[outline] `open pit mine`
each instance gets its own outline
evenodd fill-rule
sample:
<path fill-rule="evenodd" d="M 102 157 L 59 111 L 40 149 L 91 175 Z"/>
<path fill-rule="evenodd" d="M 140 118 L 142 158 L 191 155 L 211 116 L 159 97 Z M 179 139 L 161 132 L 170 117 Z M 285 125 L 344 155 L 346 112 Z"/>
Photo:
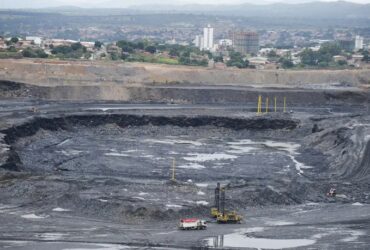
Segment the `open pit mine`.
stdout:
<path fill-rule="evenodd" d="M 238 249 L 370 249 L 370 153 L 369 70 L 331 72 L 321 71 L 292 72 L 288 71 L 219 70 L 143 65 L 13 60 L 0 60 L 0 248 L 13 249 Z"/>

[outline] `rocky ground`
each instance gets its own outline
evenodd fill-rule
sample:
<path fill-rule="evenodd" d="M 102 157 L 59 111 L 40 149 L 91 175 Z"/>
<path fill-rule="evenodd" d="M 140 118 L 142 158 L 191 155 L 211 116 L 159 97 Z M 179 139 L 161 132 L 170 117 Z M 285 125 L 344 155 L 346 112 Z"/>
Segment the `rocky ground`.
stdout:
<path fill-rule="evenodd" d="M 83 103 L 22 100 L 2 100 L 2 167 L 0 181 L 0 246 L 12 249 L 181 249 L 214 247 L 225 248 L 284 248 L 345 249 L 349 247 L 364 249 L 369 247 L 370 196 L 367 136 L 369 128 L 366 107 L 355 105 L 317 107 L 298 107 L 289 114 L 275 113 L 257 116 L 252 106 L 162 105 L 133 105 L 113 103 Z M 213 203 L 213 192 L 218 181 L 227 187 L 227 207 L 238 211 L 244 218 L 241 225 L 217 225 L 208 214 Z M 209 220 L 209 228 L 203 232 L 177 231 L 178 220 L 184 217 L 199 217 Z M 338 191 L 337 199 L 327 198 L 326 191 L 334 185 Z M 172 159 L 176 159 L 176 183 L 170 182 Z"/>
<path fill-rule="evenodd" d="M 368 92 L 365 85 L 366 71 L 346 76 L 351 82 L 335 82 L 337 78 L 330 74 L 331 84 L 318 83 L 311 85 L 294 85 L 265 88 L 246 84 L 236 84 L 237 77 L 229 84 L 175 83 L 160 84 L 108 83 L 102 78 L 103 85 L 94 81 L 96 72 L 83 63 L 81 67 L 73 68 L 55 63 L 55 73 L 65 68 L 72 76 L 73 84 L 54 81 L 55 85 L 41 82 L 33 85 L 8 81 L 0 81 L 0 248 L 17 249 L 202 249 L 212 248 L 233 249 L 280 249 L 284 248 L 313 249 L 368 249 L 370 245 L 370 164 Z M 238 211 L 244 218 L 240 225 L 218 225 L 209 215 L 213 202 L 214 187 L 219 182 L 226 187 L 227 209 Z M 209 223 L 206 231 L 178 231 L 177 226 L 179 219 L 185 217 L 205 218 Z M 264 104 L 269 97 L 269 113 L 255 114 L 258 95 L 263 95 Z M 76 83 L 83 75 L 81 69 L 88 70 L 93 82 L 86 85 Z M 339 191 L 336 198 L 327 197 L 326 193 L 333 186 Z M 127 68 L 121 65 L 115 71 L 134 77 Z M 176 167 L 176 182 L 170 181 L 173 159 Z M 35 65 L 19 62 L 25 70 L 31 72 Z M 16 68 L 9 67 L 6 74 L 15 74 Z M 200 74 L 212 75 L 213 71 L 201 70 Z M 284 98 L 287 104 L 284 113 Z"/>

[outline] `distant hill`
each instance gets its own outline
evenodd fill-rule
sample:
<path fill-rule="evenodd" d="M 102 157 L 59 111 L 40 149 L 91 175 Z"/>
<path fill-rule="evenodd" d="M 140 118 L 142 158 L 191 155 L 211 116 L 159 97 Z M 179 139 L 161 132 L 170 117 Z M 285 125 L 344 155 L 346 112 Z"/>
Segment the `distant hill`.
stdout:
<path fill-rule="evenodd" d="M 254 17 L 265 17 L 269 18 L 280 17 L 284 17 L 293 18 L 291 17 L 304 18 L 337 19 L 344 18 L 365 18 L 370 19 L 370 4 L 358 4 L 350 2 L 340 1 L 336 2 L 313 2 L 293 4 L 278 3 L 262 5 L 249 4 L 233 5 L 187 5 L 179 6 L 157 5 L 135 6 L 130 7 L 133 9 L 143 10 L 151 12 L 170 12 L 168 11 L 179 13 L 199 13 L 221 15 L 243 16 Z"/>
<path fill-rule="evenodd" d="M 110 0 L 102 1 L 101 4 L 93 4 L 76 7 L 74 6 L 61 6 L 61 0 L 54 0 L 46 2 L 43 0 L 34 0 L 30 1 L 18 0 L 1 0 L 0 9 L 6 9 L 6 6 L 16 6 L 23 9 L 31 8 L 43 12 L 54 12 L 66 14 L 82 15 L 101 15 L 138 13 L 168 13 L 200 14 L 213 15 L 236 16 L 263 18 L 271 19 L 282 18 L 317 19 L 370 19 L 370 4 L 359 4 L 351 2 L 342 1 L 332 2 L 304 2 L 307 0 L 294 0 L 295 4 L 278 3 L 266 4 L 261 4 L 272 0 L 263 0 L 257 4 L 249 3 L 253 0 L 246 0 L 248 3 L 237 5 L 203 5 L 199 4 L 181 5 L 169 4 L 176 0 L 162 0 L 160 4 L 153 5 L 151 0 L 144 0 L 136 1 L 141 4 L 127 8 L 128 4 L 137 2 L 134 0 L 128 0 L 124 1 Z"/>

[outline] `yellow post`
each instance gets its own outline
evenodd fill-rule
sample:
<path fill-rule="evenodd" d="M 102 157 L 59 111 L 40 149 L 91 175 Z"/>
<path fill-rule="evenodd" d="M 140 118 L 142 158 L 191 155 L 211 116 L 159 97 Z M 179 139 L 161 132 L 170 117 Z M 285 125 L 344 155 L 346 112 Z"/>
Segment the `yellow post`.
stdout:
<path fill-rule="evenodd" d="M 284 112 L 286 112 L 287 106 L 286 97 L 284 97 Z"/>
<path fill-rule="evenodd" d="M 257 114 L 261 114 L 262 112 L 262 97 L 260 94 L 258 97 L 257 112 Z"/>
<path fill-rule="evenodd" d="M 269 99 L 270 98 L 266 97 L 266 108 L 265 113 L 268 113 Z"/>
<path fill-rule="evenodd" d="M 259 106 L 260 104 L 259 108 L 259 112 L 261 115 L 262 111 L 262 97 L 260 94 L 259 99 L 260 99 L 259 102 Z"/>
<path fill-rule="evenodd" d="M 278 98 L 274 97 L 274 112 L 277 112 L 277 99 Z"/>
<path fill-rule="evenodd" d="M 175 158 L 173 158 L 172 171 L 172 176 L 171 180 L 173 181 L 177 180 L 175 178 Z"/>

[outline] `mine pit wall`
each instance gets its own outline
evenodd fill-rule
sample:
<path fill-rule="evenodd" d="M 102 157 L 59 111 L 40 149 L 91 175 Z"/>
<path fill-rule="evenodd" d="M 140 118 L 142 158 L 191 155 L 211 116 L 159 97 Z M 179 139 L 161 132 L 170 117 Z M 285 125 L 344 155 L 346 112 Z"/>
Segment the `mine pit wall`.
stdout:
<path fill-rule="evenodd" d="M 328 105 L 365 105 L 370 98 L 368 97 L 369 93 L 361 91 L 339 90 L 279 90 L 271 89 L 267 90 L 263 89 L 241 89 L 223 88 L 219 89 L 211 88 L 185 88 L 173 86 L 169 88 L 163 87 L 131 87 L 111 86 L 107 87 L 89 86 L 81 87 L 73 86 L 59 86 L 51 88 L 47 87 L 42 89 L 39 93 L 43 93 L 41 99 L 56 100 L 84 100 L 95 101 L 99 100 L 106 101 L 120 101 L 134 103 L 165 103 L 188 104 L 217 104 L 221 105 L 226 104 L 245 105 L 243 104 L 257 105 L 258 96 L 262 95 L 264 102 L 267 96 L 270 102 L 270 107 L 273 107 L 274 98 L 277 97 L 277 106 L 282 107 L 285 96 L 288 109 L 297 106 L 317 106 L 324 107 Z"/>
<path fill-rule="evenodd" d="M 174 117 L 154 116 L 140 116 L 132 115 L 113 114 L 109 115 L 77 115 L 71 116 L 50 118 L 38 117 L 34 118 L 30 121 L 11 127 L 0 132 L 2 136 L 0 142 L 1 145 L 10 149 L 2 158 L 0 168 L 17 171 L 22 170 L 22 163 L 20 159 L 12 145 L 16 140 L 20 138 L 34 135 L 41 129 L 52 131 L 72 129 L 75 126 L 79 126 L 94 127 L 107 124 L 116 124 L 121 127 L 134 126 L 141 126 L 150 124 L 156 126 L 162 126 L 169 125 L 183 127 L 216 126 L 238 130 L 243 129 L 257 130 L 276 129 L 294 129 L 298 126 L 299 121 L 291 119 L 281 118 L 261 117 L 245 119 L 206 116 L 192 117 L 178 116 Z"/>
<path fill-rule="evenodd" d="M 168 86 L 161 85 L 153 86 L 136 86 L 126 87 L 118 85 L 92 86 L 57 86 L 53 87 L 39 86 L 15 82 L 0 80 L 0 98 L 17 98 L 17 97 L 41 100 L 61 100 L 84 101 L 117 101 L 135 103 L 162 103 L 195 104 L 242 105 L 249 104 L 253 106 L 257 105 L 258 96 L 262 95 L 264 102 L 268 96 L 272 108 L 275 96 L 277 99 L 277 106 L 283 106 L 284 96 L 286 99 L 288 109 L 297 106 L 314 106 L 325 107 L 328 105 L 366 105 L 370 99 L 370 92 L 359 90 L 336 90 L 292 89 L 263 89 L 249 88 L 221 86 L 216 87 L 206 86 L 199 86 L 193 87 L 172 85 Z"/>

